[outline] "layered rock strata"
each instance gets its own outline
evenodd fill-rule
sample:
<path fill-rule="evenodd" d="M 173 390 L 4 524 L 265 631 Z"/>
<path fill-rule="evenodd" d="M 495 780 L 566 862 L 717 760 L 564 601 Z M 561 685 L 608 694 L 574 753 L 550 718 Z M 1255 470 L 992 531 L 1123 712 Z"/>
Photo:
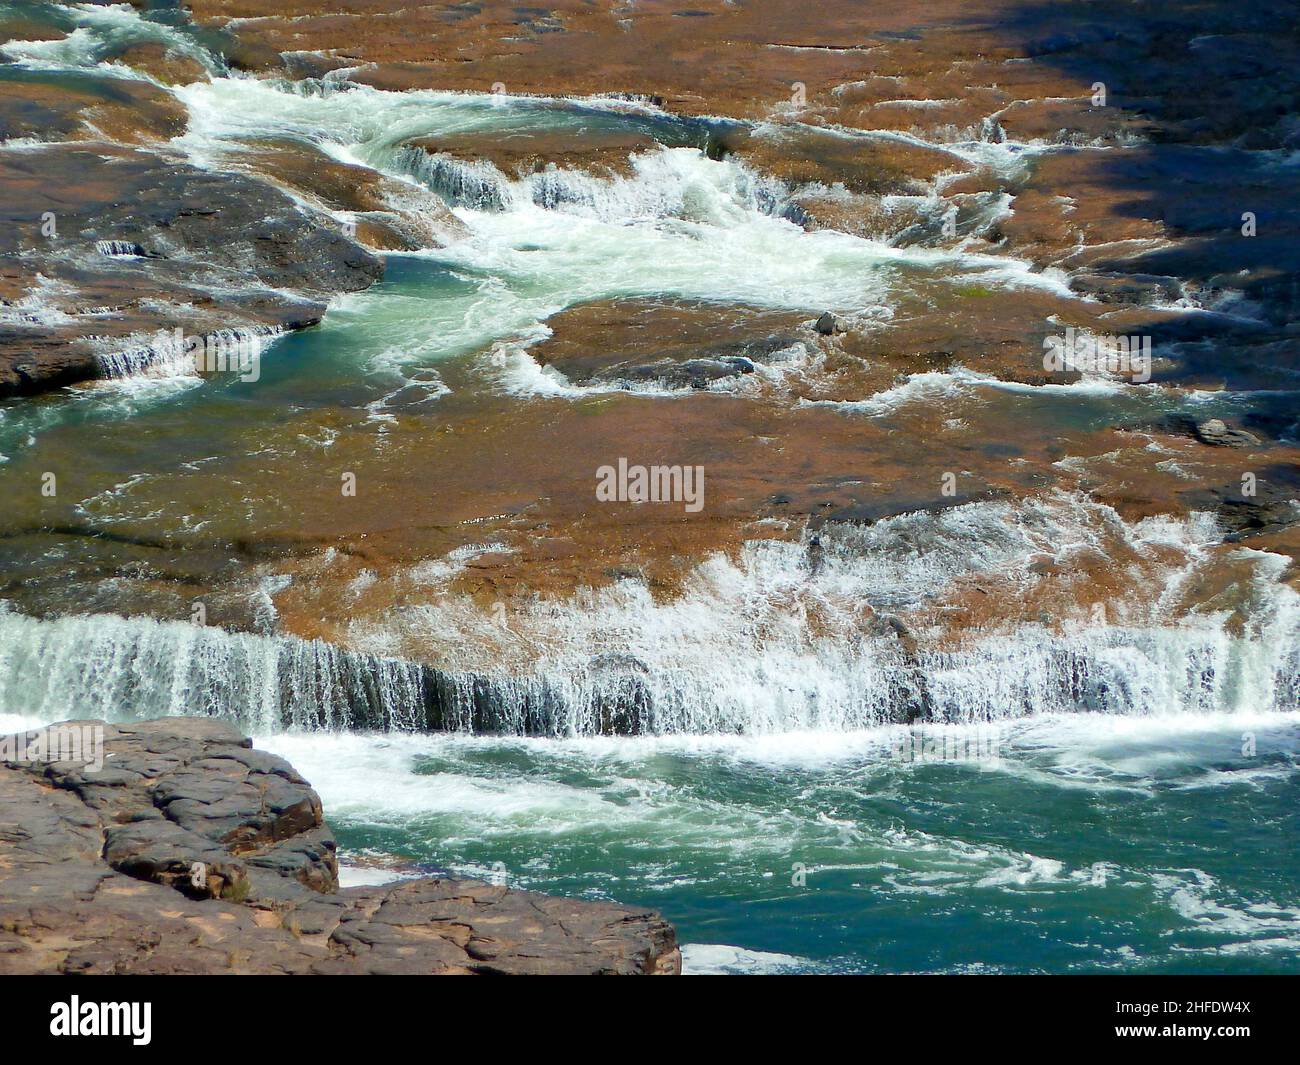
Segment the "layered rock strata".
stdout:
<path fill-rule="evenodd" d="M 681 970 L 673 929 L 653 912 L 601 902 L 559 899 L 478 881 L 424 878 L 377 887 L 339 888 L 335 837 L 324 822 L 319 796 L 284 759 L 258 750 L 228 723 L 205 719 L 165 719 L 119 725 L 82 721 L 0 740 L 0 973 L 165 974 L 530 974 L 671 974 Z M 81 747 L 65 742 L 70 735 L 87 739 Z"/>

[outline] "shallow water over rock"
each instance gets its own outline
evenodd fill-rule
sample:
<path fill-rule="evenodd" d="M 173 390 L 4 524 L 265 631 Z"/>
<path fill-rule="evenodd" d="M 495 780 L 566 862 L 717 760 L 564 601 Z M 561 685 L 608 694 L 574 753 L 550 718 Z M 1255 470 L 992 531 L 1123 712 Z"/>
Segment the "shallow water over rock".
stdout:
<path fill-rule="evenodd" d="M 492 3 L 391 17 L 387 0 L 329 13 L 310 0 L 274 5 L 193 2 L 183 11 L 0 3 L 0 205 L 13 220 L 0 244 L 0 711 L 31 720 L 208 716 L 231 720 L 307 757 L 340 800 L 343 848 L 357 861 L 506 870 L 528 886 L 670 901 L 697 969 L 1181 969 L 1292 964 L 1296 884 L 1274 864 L 1232 868 L 1234 846 L 1257 847 L 1252 810 L 1289 838 L 1300 687 L 1300 455 L 1296 416 L 1294 129 L 1280 116 L 1293 42 L 1263 48 L 1258 32 L 1276 10 L 1149 14 L 1144 5 L 944 2 L 916 14 L 835 1 L 810 12 L 767 0 L 709 14 L 562 2 L 542 15 Z M 700 500 L 600 496 L 601 469 L 699 472 Z M 989 727 L 1003 746 L 990 773 L 948 755 L 948 742 Z M 186 357 L 190 340 L 251 347 L 253 362 L 200 366 Z M 1095 366 L 1078 356 L 1120 338 L 1150 362 Z M 791 902 L 793 864 L 834 885 L 817 903 Z M 768 909 L 750 930 L 717 900 L 734 896 Z M 1120 900 L 1136 914 L 1127 932 L 1096 924 Z"/>

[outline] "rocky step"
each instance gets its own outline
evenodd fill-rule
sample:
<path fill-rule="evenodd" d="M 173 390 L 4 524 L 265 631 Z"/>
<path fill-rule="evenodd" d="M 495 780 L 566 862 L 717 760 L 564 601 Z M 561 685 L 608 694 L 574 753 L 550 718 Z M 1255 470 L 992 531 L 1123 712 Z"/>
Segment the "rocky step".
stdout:
<path fill-rule="evenodd" d="M 97 721 L 73 722 L 0 739 L 0 973 L 176 974 L 259 973 L 314 974 L 676 974 L 681 968 L 674 930 L 654 912 L 609 903 L 555 898 L 476 881 L 425 878 L 376 887 L 339 889 L 335 838 L 324 821 L 319 797 L 286 760 L 258 750 L 234 727 L 218 720 L 170 718 L 118 725 Z"/>
<path fill-rule="evenodd" d="M 113 146 L 66 143 L 27 152 L 0 152 L 0 213 L 8 222 L 0 236 L 0 395 L 37 392 L 104 375 L 105 356 L 129 357 L 150 346 L 150 339 L 180 329 L 187 336 L 206 337 L 232 331 L 251 335 L 317 323 L 331 294 L 365 288 L 382 276 L 383 262 L 338 229 L 331 219 L 302 210 L 287 194 L 248 176 L 204 171 L 152 151 Z"/>

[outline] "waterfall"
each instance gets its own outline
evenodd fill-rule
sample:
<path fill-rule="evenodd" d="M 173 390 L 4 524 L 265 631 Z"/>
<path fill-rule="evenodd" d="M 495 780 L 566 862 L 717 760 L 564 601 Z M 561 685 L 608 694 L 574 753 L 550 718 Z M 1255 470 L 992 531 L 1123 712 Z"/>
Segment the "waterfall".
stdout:
<path fill-rule="evenodd" d="M 485 161 L 464 162 L 444 153 L 431 154 L 417 147 L 404 147 L 394 153 L 390 167 L 398 173 L 410 176 L 454 206 L 462 206 L 479 210 L 502 211 L 507 209 L 513 199 L 509 181 L 494 165 Z"/>
<path fill-rule="evenodd" d="M 117 240 L 97 240 L 96 245 L 96 250 L 99 254 L 109 257 L 144 257 L 148 254 L 143 247 L 136 242 Z"/>
<path fill-rule="evenodd" d="M 1201 628 L 1103 628 L 1073 637 L 1054 636 L 1033 627 L 960 653 L 909 653 L 903 640 L 883 633 L 847 654 L 791 659 L 779 654 L 759 668 L 704 676 L 682 669 L 653 674 L 631 659 L 546 664 L 534 673 L 519 675 L 442 670 L 396 658 L 347 651 L 324 642 L 236 633 L 178 622 L 94 614 L 45 620 L 0 612 L 0 711 L 51 721 L 81 718 L 134 719 L 164 716 L 219 716 L 255 732 L 345 729 L 494 732 L 537 735 L 769 733 L 793 729 L 844 731 L 921 718 L 949 722 L 1003 721 L 1044 713 L 1094 712 L 1128 716 L 1300 709 L 1300 645 L 1293 625 L 1288 639 L 1254 640 Z"/>
<path fill-rule="evenodd" d="M 243 328 L 219 328 L 202 335 L 187 335 L 180 327 L 151 334 L 99 340 L 96 356 L 101 378 L 120 379 L 144 376 L 158 377 L 189 376 L 220 372 L 250 374 L 263 350 L 285 332 L 281 327 L 254 325 Z"/>
<path fill-rule="evenodd" d="M 106 615 L 71 616 L 41 621 L 7 611 L 0 615 L 0 709 L 47 719 L 100 717 L 116 720 L 170 716 L 215 716 L 228 718 L 251 730 L 277 731 L 283 728 L 419 728 L 425 724 L 417 716 L 424 703 L 425 670 L 410 663 L 348 653 L 322 642 L 238 634 L 190 624 Z"/>
<path fill-rule="evenodd" d="M 629 175 L 602 175 L 556 166 L 518 178 L 509 177 L 489 161 L 462 161 L 444 153 L 430 153 L 416 146 L 372 151 L 367 161 L 387 172 L 414 179 L 453 206 L 493 212 L 517 210 L 525 204 L 616 224 L 644 218 L 676 218 L 720 224 L 736 222 L 749 213 L 782 217 L 792 212 L 788 191 L 779 180 L 757 174 L 735 160 L 711 161 L 693 149 L 662 148 L 633 156 Z"/>
<path fill-rule="evenodd" d="M 252 731 L 343 729 L 488 732 L 518 735 L 675 734 L 770 734 L 794 730 L 848 731 L 917 720 L 956 723 L 1003 722 L 1041 714 L 1094 713 L 1129 717 L 1300 710 L 1300 595 L 1282 580 L 1287 561 L 1267 552 L 1215 549 L 1220 529 L 1209 514 L 1125 522 L 1111 508 L 1062 494 L 1039 501 L 973 503 L 934 513 L 913 511 L 864 526 L 827 524 L 799 541 L 750 541 L 734 558 L 720 552 L 700 564 L 678 595 L 660 603 L 638 579 L 584 590 L 568 600 L 528 600 L 497 621 L 445 585 L 458 572 L 457 559 L 421 577 L 431 598 L 353 621 L 343 647 L 315 640 L 237 633 L 179 622 L 97 615 L 37 619 L 0 608 L 0 712 L 53 719 L 221 715 Z M 925 605 L 955 583 L 1010 574 L 1029 587 L 1029 559 L 1052 556 L 1063 569 L 1082 551 L 1121 560 L 1146 594 L 1112 601 L 1100 616 L 1082 605 L 1056 628 L 1029 618 L 946 642 Z M 1235 574 L 1235 610 L 1179 612 L 1174 607 L 1188 581 L 1207 579 L 1223 564 Z"/>

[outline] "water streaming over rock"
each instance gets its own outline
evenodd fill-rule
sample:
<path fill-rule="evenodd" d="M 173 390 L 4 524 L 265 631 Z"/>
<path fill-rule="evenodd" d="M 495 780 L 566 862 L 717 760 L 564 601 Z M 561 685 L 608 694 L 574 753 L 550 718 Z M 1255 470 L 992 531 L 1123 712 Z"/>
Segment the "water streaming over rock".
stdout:
<path fill-rule="evenodd" d="M 185 335 L 178 328 L 141 337 L 117 338 L 100 342 L 102 347 L 96 356 L 102 377 L 111 379 L 151 376 L 163 377 L 197 375 L 208 373 L 237 373 L 251 375 L 262 351 L 285 331 L 273 327 L 217 328 L 204 336 Z"/>
<path fill-rule="evenodd" d="M 919 649 L 894 631 L 861 632 L 851 621 L 860 602 L 887 614 L 893 587 L 937 586 L 970 566 L 943 569 L 944 544 L 998 556 L 1002 539 L 1017 533 L 1004 512 L 989 512 L 978 529 L 964 528 L 961 508 L 953 528 L 940 527 L 919 568 L 889 568 L 898 546 L 862 533 L 843 567 L 829 542 L 826 572 L 796 596 L 796 612 L 752 611 L 802 586 L 804 543 L 753 548 L 728 594 L 725 581 L 662 611 L 645 597 L 595 613 L 610 632 L 638 613 L 651 621 L 634 632 L 629 654 L 611 654 L 578 605 L 563 626 L 549 628 L 533 669 L 508 671 L 431 666 L 299 640 L 239 634 L 137 618 L 0 616 L 0 701 L 43 715 L 221 714 L 257 727 L 451 729 L 516 733 L 765 733 L 794 728 L 851 729 L 916 717 L 955 721 L 998 720 L 1045 712 L 1085 710 L 1125 715 L 1295 707 L 1297 698 L 1296 596 L 1271 576 L 1251 630 L 1238 632 L 1211 616 L 1169 625 L 1156 617 L 1062 633 L 1031 624 L 960 650 Z M 804 308 L 888 306 L 888 275 L 900 266 L 971 273 L 1013 285 L 1060 289 L 1063 280 L 1007 258 L 929 249 L 900 249 L 838 233 L 807 233 L 788 222 L 789 200 L 782 184 L 708 152 L 711 120 L 678 120 L 615 101 L 528 101 L 426 91 L 394 94 L 332 78 L 291 82 L 226 77 L 220 60 L 175 27 L 147 22 L 125 9 L 64 9 L 62 18 L 79 26 L 67 41 L 18 45 L 10 56 L 30 65 L 86 69 L 120 40 L 161 40 L 199 59 L 217 78 L 175 90 L 189 112 L 188 130 L 173 144 L 196 162 L 222 165 L 224 151 L 266 137 L 300 138 L 343 161 L 358 161 L 429 188 L 470 217 L 472 236 L 438 253 L 442 264 L 492 279 L 489 321 L 480 321 L 481 286 L 438 302 L 447 351 L 480 349 L 502 338 L 536 335 L 544 318 L 580 300 L 650 293 Z M 427 135 L 561 129 L 604 120 L 652 134 L 662 147 L 636 156 L 628 174 L 601 176 L 560 168 L 515 179 L 488 162 L 468 162 L 408 143 Z M 116 341 L 100 355 L 106 377 L 189 372 L 182 345 L 146 341 L 130 347 Z M 969 154 L 1007 156 L 1002 131 L 991 127 Z M 814 638 L 802 613 L 812 604 L 832 623 Z M 140 254 L 135 245 L 107 240 L 98 249 L 109 256 Z M 441 606 L 430 603 L 416 623 L 437 626 Z M 986 222 L 1007 206 L 990 200 Z"/>
<path fill-rule="evenodd" d="M 441 669 L 388 656 L 350 651 L 318 641 L 235 633 L 181 623 L 103 615 L 40 619 L 0 612 L 0 706 L 39 718 L 213 715 L 234 719 L 250 730 L 313 729 L 447 730 L 532 735 L 659 734 L 766 734 L 798 729 L 845 731 L 918 720 L 964 723 L 1008 721 L 1041 714 L 1089 712 L 1123 716 L 1252 712 L 1300 709 L 1300 609 L 1290 588 L 1268 582 L 1252 634 L 1232 634 L 1215 618 L 1181 625 L 1096 626 L 1064 634 L 1031 624 L 955 652 L 918 649 L 904 629 L 833 633 L 812 640 L 792 623 L 802 607 L 757 622 L 769 633 L 764 641 L 738 649 L 724 624 L 708 636 L 685 623 L 676 640 L 654 645 L 655 624 L 682 624 L 680 612 L 627 637 L 630 654 L 592 654 L 590 641 L 555 642 L 529 672 Z M 614 624 L 612 609 L 569 614 Z M 688 596 L 684 611 L 718 609 Z M 729 653 L 733 664 L 725 671 L 715 667 Z M 743 590 L 730 608 L 741 613 Z"/>

